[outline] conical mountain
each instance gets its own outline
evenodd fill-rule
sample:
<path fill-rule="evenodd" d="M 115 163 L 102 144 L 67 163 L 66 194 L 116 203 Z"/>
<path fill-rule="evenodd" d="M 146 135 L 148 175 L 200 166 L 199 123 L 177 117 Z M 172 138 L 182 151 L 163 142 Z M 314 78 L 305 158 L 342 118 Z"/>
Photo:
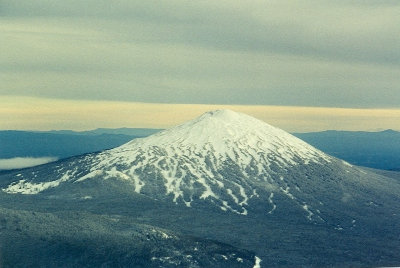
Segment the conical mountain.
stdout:
<path fill-rule="evenodd" d="M 400 243 L 396 237 L 400 237 L 400 184 L 398 180 L 380 175 L 373 171 L 354 166 L 326 154 L 286 132 L 247 115 L 227 110 L 219 110 L 206 113 L 195 119 L 145 138 L 133 140 L 114 149 L 72 158 L 30 169 L 16 171 L 1 177 L 2 200 L 9 200 L 17 196 L 27 204 L 30 197 L 37 202 L 61 202 L 97 213 L 125 213 L 129 216 L 147 214 L 140 217 L 141 221 L 184 232 L 191 232 L 198 236 L 215 239 L 238 247 L 255 251 L 264 261 L 268 259 L 273 266 L 280 266 L 280 256 L 285 256 L 287 266 L 330 266 L 340 264 L 359 266 L 400 263 L 400 259 L 391 255 L 394 249 L 400 247 Z M 303 258 L 309 254 L 316 254 L 310 261 Z M 231 226 L 236 232 L 225 230 L 225 226 Z M 342 255 L 349 254 L 354 257 L 346 258 Z M 325 251 L 332 255 L 324 257 Z"/>
<path fill-rule="evenodd" d="M 321 213 L 324 209 L 324 201 L 328 197 L 331 201 L 354 198 L 344 185 L 360 184 L 359 187 L 372 182 L 363 181 L 366 172 L 327 155 L 288 133 L 247 115 L 227 110 L 217 110 L 208 112 L 193 120 L 143 139 L 136 139 L 117 148 L 96 154 L 92 154 L 57 165 L 39 176 L 36 172 L 18 174 L 15 181 L 2 190 L 7 193 L 36 194 L 51 190 L 52 194 L 68 185 L 73 185 L 79 188 L 80 184 L 88 184 L 94 180 L 117 180 L 123 183 L 125 188 L 148 197 L 190 206 L 208 203 L 225 211 L 246 215 L 249 209 L 262 207 L 269 214 L 278 213 L 279 207 L 275 199 L 291 203 L 290 210 L 301 211 L 308 220 L 325 221 Z M 82 198 L 93 198 L 91 194 L 82 192 Z"/>

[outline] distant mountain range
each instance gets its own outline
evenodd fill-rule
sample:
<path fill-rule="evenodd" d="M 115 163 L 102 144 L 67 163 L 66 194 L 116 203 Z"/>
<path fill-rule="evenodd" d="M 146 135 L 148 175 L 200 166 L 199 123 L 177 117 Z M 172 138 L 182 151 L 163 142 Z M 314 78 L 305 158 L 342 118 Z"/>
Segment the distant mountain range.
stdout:
<path fill-rule="evenodd" d="M 400 132 L 392 130 L 387 130 L 379 132 L 369 132 L 335 131 L 328 131 L 309 133 L 296 133 L 294 135 L 321 150 L 331 155 L 347 161 L 355 165 L 388 170 L 400 170 Z"/>
<path fill-rule="evenodd" d="M 133 267 L 371 267 L 400 265 L 400 213 L 400 173 L 361 168 L 329 155 L 286 132 L 246 115 L 227 110 L 210 111 L 183 124 L 142 139 L 136 139 L 110 150 L 73 157 L 37 167 L 7 172 L 0 176 L 0 241 L 4 241 L 0 249 L 0 266 L 59 266 L 114 267 L 128 266 Z"/>
<path fill-rule="evenodd" d="M 118 129 L 98 129 L 91 131 L 77 132 L 68 130 L 40 132 L 24 131 L 16 131 L 12 130 L 6 131 L 0 131 L 0 158 L 27 157 L 50 157 L 65 158 L 82 154 L 99 151 L 116 147 L 129 141 L 135 138 L 145 137 L 160 131 L 159 129 L 143 129 L 139 128 L 135 129 L 122 128 Z"/>
<path fill-rule="evenodd" d="M 135 138 L 145 137 L 161 131 L 160 129 L 123 128 L 113 129 L 100 128 L 95 130 L 79 132 L 68 130 L 39 132 L 25 131 L 0 131 L 0 159 L 19 157 L 48 157 L 65 158 L 87 153 L 100 151 L 116 147 L 128 142 Z M 335 131 L 331 130 L 329 131 L 306 133 L 294 133 L 293 135 L 303 140 L 330 155 L 343 159 L 352 164 L 362 166 L 380 169 L 391 170 L 400 170 L 400 132 L 389 130 L 378 132 L 371 132 Z"/>
<path fill-rule="evenodd" d="M 79 135 L 92 135 L 90 136 L 99 135 L 109 134 L 118 135 L 124 135 L 136 137 L 145 137 L 160 131 L 163 129 L 143 128 L 118 128 L 114 129 L 108 128 L 97 128 L 99 129 L 84 131 L 61 130 L 43 131 L 35 131 L 35 133 L 45 133 L 56 134 Z"/>

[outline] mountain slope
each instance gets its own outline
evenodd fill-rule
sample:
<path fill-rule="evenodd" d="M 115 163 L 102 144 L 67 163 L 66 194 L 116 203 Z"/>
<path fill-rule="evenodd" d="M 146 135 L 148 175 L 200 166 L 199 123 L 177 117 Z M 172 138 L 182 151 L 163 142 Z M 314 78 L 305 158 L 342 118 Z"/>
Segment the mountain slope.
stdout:
<path fill-rule="evenodd" d="M 400 207 L 400 185 L 398 181 L 351 165 L 343 161 L 327 155 L 287 133 L 249 116 L 225 110 L 220 110 L 207 113 L 189 122 L 146 138 L 134 140 L 117 148 L 99 153 L 77 157 L 31 169 L 13 172 L 2 176 L 0 201 L 11 208 L 16 201 L 27 210 L 37 207 L 55 210 L 72 208 L 79 211 L 88 211 L 92 213 L 121 214 L 135 218 L 141 222 L 201 237 L 214 239 L 253 251 L 271 266 L 347 266 L 360 266 L 400 263 L 400 258 L 392 254 L 400 245 L 400 218 L 398 214 Z"/>
<path fill-rule="evenodd" d="M 35 176 L 29 180 L 22 176 L 18 183 L 3 190 L 9 193 L 35 194 L 50 188 L 56 187 L 65 182 L 79 183 L 96 177 L 109 178 L 114 177 L 131 183 L 136 192 L 160 198 L 160 193 L 173 196 L 173 202 L 183 202 L 189 207 L 193 201 L 209 198 L 224 210 L 230 210 L 237 213 L 247 214 L 246 208 L 248 200 L 258 196 L 257 190 L 253 185 L 261 183 L 272 188 L 280 187 L 284 193 L 291 197 L 288 186 L 283 189 L 273 176 L 276 170 L 286 169 L 295 166 L 313 163 L 322 164 L 332 161 L 330 157 L 285 132 L 268 125 L 256 119 L 229 111 L 223 110 L 208 113 L 194 120 L 179 126 L 144 139 L 137 139 L 115 149 L 81 159 L 78 166 L 85 165 L 88 169 L 81 171 L 77 168 L 73 168 L 66 171 L 62 168 L 50 175 L 57 180 L 35 183 Z"/>
<path fill-rule="evenodd" d="M 257 259 L 255 255 L 245 250 L 240 250 L 222 243 L 183 235 L 149 225 L 138 224 L 129 218 L 114 215 L 110 216 L 71 212 L 47 213 L 5 209 L 0 209 L 0 267 L 140 267 L 252 267 Z"/>

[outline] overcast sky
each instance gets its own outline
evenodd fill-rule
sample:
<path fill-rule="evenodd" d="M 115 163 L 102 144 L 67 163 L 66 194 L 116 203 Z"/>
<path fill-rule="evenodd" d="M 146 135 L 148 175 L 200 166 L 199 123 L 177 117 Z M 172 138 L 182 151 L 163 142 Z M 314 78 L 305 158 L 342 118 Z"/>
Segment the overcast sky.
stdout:
<path fill-rule="evenodd" d="M 348 1 L 344 0 L 270 1 L 202 0 L 194 1 L 72 0 L 0 0 L 0 102 L 4 102 L 15 96 L 21 97 L 18 105 L 23 106 L 27 96 L 42 99 L 51 99 L 85 101 L 120 101 L 137 103 L 223 104 L 361 108 L 400 109 L 400 5 L 399 1 L 371 0 Z M 400 126 L 400 117 L 394 120 Z"/>

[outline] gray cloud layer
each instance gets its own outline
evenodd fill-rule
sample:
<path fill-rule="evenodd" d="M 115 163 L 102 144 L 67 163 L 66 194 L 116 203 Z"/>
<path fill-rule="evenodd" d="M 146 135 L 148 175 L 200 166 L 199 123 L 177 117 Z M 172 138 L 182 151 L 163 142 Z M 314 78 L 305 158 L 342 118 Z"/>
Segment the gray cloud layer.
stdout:
<path fill-rule="evenodd" d="M 0 95 L 22 95 L 58 98 L 123 100 L 150 102 L 191 103 L 263 104 L 356 107 L 400 107 L 400 94 L 400 6 L 397 1 L 320 1 L 206 1 L 107 1 L 103 0 L 73 1 L 42 0 L 34 1 L 15 0 L 6 2 L 0 0 L 0 50 L 8 53 L 0 53 Z"/>

